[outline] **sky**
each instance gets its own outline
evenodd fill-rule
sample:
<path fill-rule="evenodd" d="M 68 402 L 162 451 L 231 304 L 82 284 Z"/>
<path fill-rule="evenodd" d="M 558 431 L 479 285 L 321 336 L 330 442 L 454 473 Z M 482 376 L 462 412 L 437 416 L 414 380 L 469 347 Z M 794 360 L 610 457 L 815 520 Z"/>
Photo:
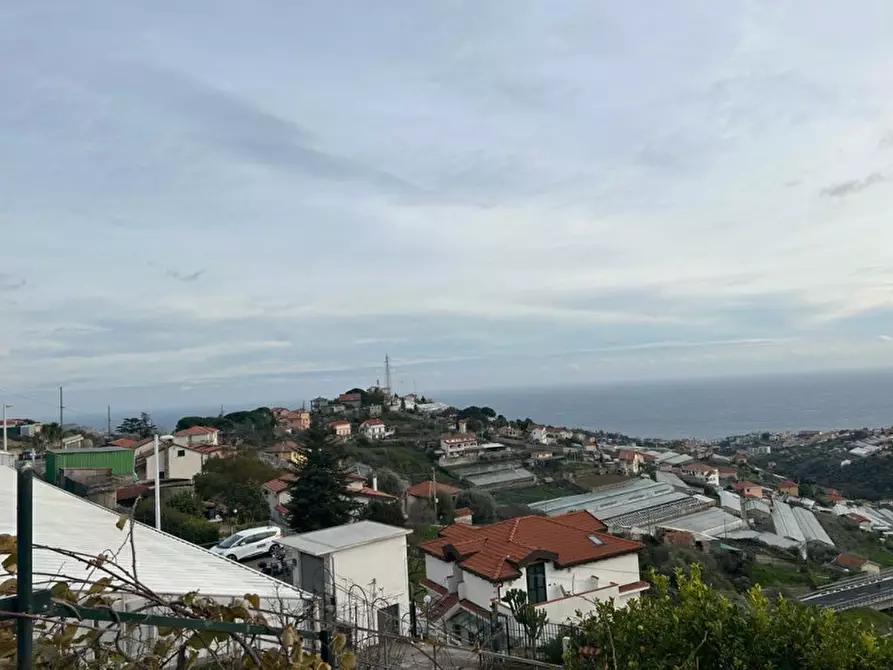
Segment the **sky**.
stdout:
<path fill-rule="evenodd" d="M 893 92 L 893 5 L 887 0 L 821 4 L 811 0 L 631 2 L 552 0 L 374 2 L 191 0 L 79 1 L 5 0 L 0 9 L 0 230 L 0 392 L 24 412 L 53 403 L 60 384 L 85 410 L 123 403 L 131 407 L 307 398 L 382 379 L 384 353 L 391 354 L 397 391 L 588 383 L 893 366 Z"/>

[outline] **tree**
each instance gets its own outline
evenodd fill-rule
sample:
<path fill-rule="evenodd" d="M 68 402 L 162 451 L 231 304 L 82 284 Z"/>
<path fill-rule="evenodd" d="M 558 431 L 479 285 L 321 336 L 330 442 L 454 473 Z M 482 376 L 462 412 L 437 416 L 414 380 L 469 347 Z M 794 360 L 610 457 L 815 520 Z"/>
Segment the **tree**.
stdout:
<path fill-rule="evenodd" d="M 215 543 L 220 539 L 220 530 L 219 526 L 202 518 L 186 514 L 169 505 L 163 505 L 161 513 L 162 530 L 189 542 L 203 545 Z M 153 526 L 155 522 L 154 503 L 153 499 L 142 499 L 139 504 L 134 514 L 134 519 Z"/>
<path fill-rule="evenodd" d="M 224 494 L 223 500 L 228 509 L 237 512 L 237 517 L 244 521 L 259 521 L 269 519 L 270 513 L 269 507 L 258 487 L 247 482 L 243 482 L 235 485 Z"/>
<path fill-rule="evenodd" d="M 133 417 L 125 418 L 117 428 L 117 432 L 124 434 L 137 436 L 140 438 L 148 438 L 159 432 L 148 413 L 142 412 L 139 417 Z"/>
<path fill-rule="evenodd" d="M 718 670 L 728 668 L 785 668 L 800 670 L 879 670 L 893 667 L 893 640 L 876 635 L 861 622 L 841 618 L 829 609 L 820 610 L 784 600 L 770 601 L 758 587 L 752 587 L 741 604 L 729 599 L 703 582 L 699 565 L 692 565 L 688 574 L 680 568 L 675 575 L 676 589 L 670 590 L 670 577 L 653 575 L 654 587 L 650 595 L 628 603 L 623 609 L 616 609 L 612 600 L 598 603 L 594 613 L 583 618 L 580 626 L 572 630 L 570 647 L 565 657 L 565 667 L 572 670 L 597 667 Z"/>
<path fill-rule="evenodd" d="M 249 454 L 240 454 L 227 458 L 218 458 L 210 459 L 205 463 L 203 472 L 194 478 L 194 486 L 196 494 L 204 500 L 213 499 L 223 500 L 228 492 L 240 484 L 247 484 L 259 489 L 262 484 L 280 476 L 281 472 L 260 461 L 256 456 Z"/>
<path fill-rule="evenodd" d="M 406 484 L 393 470 L 386 468 L 377 470 L 376 474 L 379 490 L 385 493 L 399 497 L 402 497 L 406 488 Z"/>
<path fill-rule="evenodd" d="M 548 621 L 547 613 L 543 610 L 538 609 L 529 602 L 528 594 L 524 591 L 519 589 L 508 590 L 502 600 L 508 605 L 515 621 L 523 628 L 528 649 L 534 649 L 537 641 L 541 636 Z"/>
<path fill-rule="evenodd" d="M 318 425 L 312 427 L 303 434 L 302 443 L 306 452 L 306 459 L 300 469 L 297 480 L 287 488 L 291 498 L 286 506 L 289 514 L 291 528 L 298 532 L 307 532 L 349 523 L 356 508 L 356 503 L 345 494 L 348 481 L 346 468 L 341 464 L 339 445 L 332 440 L 323 427 Z"/>
<path fill-rule="evenodd" d="M 497 506 L 495 500 L 492 495 L 484 491 L 472 490 L 465 490 L 460 493 L 457 500 L 458 507 L 467 507 L 471 509 L 475 523 L 482 524 L 490 523 L 496 520 L 496 510 Z"/>
<path fill-rule="evenodd" d="M 61 440 L 63 436 L 63 431 L 61 425 L 58 423 L 49 423 L 43 425 L 39 434 L 46 445 L 52 446 L 58 444 Z"/>
<path fill-rule="evenodd" d="M 363 520 L 368 520 L 399 527 L 404 527 L 406 522 L 404 515 L 399 503 L 395 502 L 389 503 L 375 500 L 369 503 L 362 512 L 360 516 Z"/>
<path fill-rule="evenodd" d="M 174 495 L 165 503 L 170 507 L 184 514 L 197 517 L 201 517 L 203 513 L 204 509 L 202 502 L 194 493 L 188 491 L 184 491 Z"/>
<path fill-rule="evenodd" d="M 437 512 L 438 512 L 439 521 L 444 524 L 450 524 L 454 522 L 456 508 L 452 496 L 443 496 L 438 498 Z"/>

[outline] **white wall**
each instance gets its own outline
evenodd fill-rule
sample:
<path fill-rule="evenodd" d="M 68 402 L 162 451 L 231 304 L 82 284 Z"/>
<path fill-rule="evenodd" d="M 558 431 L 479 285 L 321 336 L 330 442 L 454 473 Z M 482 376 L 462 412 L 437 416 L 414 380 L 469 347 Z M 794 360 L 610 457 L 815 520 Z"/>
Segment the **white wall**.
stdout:
<path fill-rule="evenodd" d="M 202 454 L 185 448 L 174 445 L 167 450 L 167 469 L 164 475 L 168 478 L 174 478 L 191 479 L 202 471 L 203 462 L 204 458 Z M 184 455 L 179 456 L 180 452 Z"/>
<path fill-rule="evenodd" d="M 377 628 L 376 610 L 397 603 L 403 629 L 409 625 L 409 586 L 406 537 L 392 538 L 333 553 L 331 557 L 333 577 L 336 588 L 336 606 L 340 612 L 344 606 L 351 609 L 342 615 L 350 622 L 357 616 L 365 620 L 357 623 L 362 627 Z M 351 591 L 355 596 L 352 603 L 348 593 L 352 584 L 361 587 L 365 594 L 358 589 Z M 364 613 L 363 608 L 367 600 L 374 600 L 373 607 Z M 358 607 L 353 609 L 355 603 Z"/>
<path fill-rule="evenodd" d="M 426 578 L 450 590 L 454 590 L 454 583 L 456 580 L 452 579 L 454 572 L 454 563 L 442 561 L 430 555 L 425 555 L 425 562 Z"/>
<path fill-rule="evenodd" d="M 467 571 L 463 571 L 463 580 L 459 590 L 459 594 L 460 598 L 466 599 L 483 608 L 489 609 L 491 601 L 497 598 L 497 586 Z M 501 590 L 503 594 L 507 589 L 504 585 Z"/>

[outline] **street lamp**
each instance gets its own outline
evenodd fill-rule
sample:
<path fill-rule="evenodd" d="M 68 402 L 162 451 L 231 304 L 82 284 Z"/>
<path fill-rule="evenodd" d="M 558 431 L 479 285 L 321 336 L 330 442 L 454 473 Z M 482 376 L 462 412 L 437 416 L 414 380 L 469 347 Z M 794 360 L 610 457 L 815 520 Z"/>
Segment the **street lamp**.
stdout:
<path fill-rule="evenodd" d="M 155 467 L 154 475 L 155 485 L 154 489 L 155 507 L 155 529 L 161 531 L 161 510 L 160 497 L 161 493 L 160 488 L 161 484 L 160 477 L 159 439 L 169 440 L 173 440 L 173 435 L 158 436 L 157 432 L 154 436 L 154 455 Z"/>
<path fill-rule="evenodd" d="M 3 436 L 3 451 L 6 452 L 8 451 L 7 437 L 7 409 L 13 407 L 12 405 L 4 403 L 2 407 Z"/>

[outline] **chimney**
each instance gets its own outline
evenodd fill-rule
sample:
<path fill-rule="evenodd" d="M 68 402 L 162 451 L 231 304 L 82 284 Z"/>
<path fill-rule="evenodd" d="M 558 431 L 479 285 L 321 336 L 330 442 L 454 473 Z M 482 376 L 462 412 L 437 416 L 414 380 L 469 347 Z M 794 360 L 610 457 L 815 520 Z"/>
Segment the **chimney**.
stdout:
<path fill-rule="evenodd" d="M 378 491 L 378 484 L 377 475 L 373 475 L 372 480 L 372 488 L 374 491 Z"/>

